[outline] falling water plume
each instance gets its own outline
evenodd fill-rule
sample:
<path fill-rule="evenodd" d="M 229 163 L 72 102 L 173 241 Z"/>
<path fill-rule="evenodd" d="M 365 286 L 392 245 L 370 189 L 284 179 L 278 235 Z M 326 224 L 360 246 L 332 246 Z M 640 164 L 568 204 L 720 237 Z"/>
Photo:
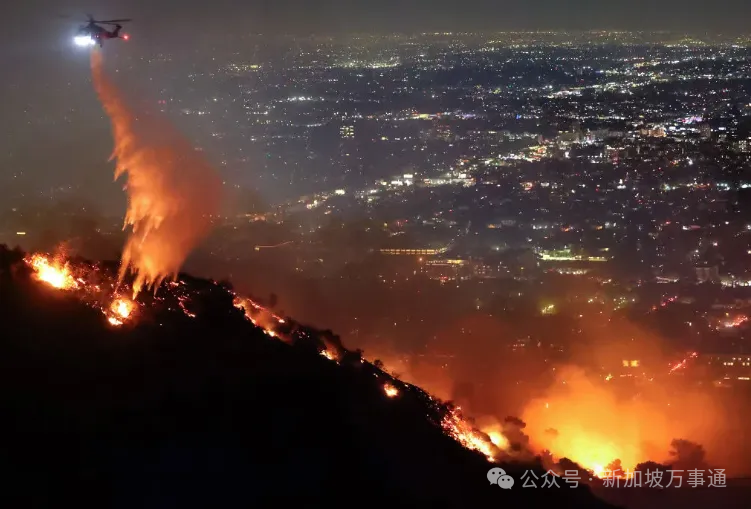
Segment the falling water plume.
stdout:
<path fill-rule="evenodd" d="M 116 85 L 104 72 L 101 54 L 95 50 L 90 54 L 94 86 L 105 111 L 111 120 L 114 142 L 114 149 L 111 159 L 116 160 L 115 180 L 126 174 L 125 190 L 128 196 L 128 204 L 123 230 L 130 228 L 130 233 L 123 250 L 119 278 L 123 278 L 129 269 L 135 273 L 134 296 L 144 287 L 156 289 L 164 279 L 175 277 L 188 255 L 207 234 L 220 206 L 221 185 L 217 174 L 203 158 L 165 119 L 131 108 Z"/>

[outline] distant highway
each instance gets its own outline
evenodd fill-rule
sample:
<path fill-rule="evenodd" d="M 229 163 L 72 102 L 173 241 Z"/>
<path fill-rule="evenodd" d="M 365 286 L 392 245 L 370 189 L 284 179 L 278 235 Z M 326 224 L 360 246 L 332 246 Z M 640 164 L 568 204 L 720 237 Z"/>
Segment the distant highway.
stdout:
<path fill-rule="evenodd" d="M 254 247 L 255 251 L 259 251 L 263 249 L 271 249 L 281 247 L 287 245 L 292 244 L 296 241 L 291 240 L 279 244 L 273 245 L 257 245 Z"/>

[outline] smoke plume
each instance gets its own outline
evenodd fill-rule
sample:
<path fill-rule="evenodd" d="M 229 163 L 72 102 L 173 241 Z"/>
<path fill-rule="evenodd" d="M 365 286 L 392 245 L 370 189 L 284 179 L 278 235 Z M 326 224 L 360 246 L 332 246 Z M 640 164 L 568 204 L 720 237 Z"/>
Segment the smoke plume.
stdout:
<path fill-rule="evenodd" d="M 220 208 L 220 182 L 216 173 L 197 151 L 164 120 L 131 108 L 116 85 L 104 72 L 100 53 L 93 50 L 91 59 L 93 82 L 100 100 L 112 124 L 114 143 L 112 159 L 116 160 L 115 180 L 126 173 L 125 189 L 128 195 L 128 206 L 123 229 L 131 228 L 123 251 L 120 275 L 121 280 L 130 268 L 136 275 L 133 287 L 136 294 L 144 287 L 157 287 L 166 278 L 175 277 L 189 253 L 210 230 L 212 218 Z"/>

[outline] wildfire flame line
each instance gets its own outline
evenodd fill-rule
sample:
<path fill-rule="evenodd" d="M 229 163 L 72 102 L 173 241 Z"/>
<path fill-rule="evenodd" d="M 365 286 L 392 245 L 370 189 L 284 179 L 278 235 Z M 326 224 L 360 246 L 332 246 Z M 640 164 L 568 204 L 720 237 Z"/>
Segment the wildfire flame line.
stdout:
<path fill-rule="evenodd" d="M 37 278 L 55 288 L 60 289 L 71 289 L 77 287 L 77 283 L 73 277 L 67 263 L 62 263 L 58 260 L 50 259 L 41 255 L 34 255 L 27 259 L 27 263 L 36 271 Z"/>
<path fill-rule="evenodd" d="M 450 410 L 445 416 L 441 424 L 445 432 L 456 440 L 467 449 L 479 451 L 491 462 L 499 460 L 501 448 L 494 444 L 490 436 L 474 428 L 470 422 L 463 416 L 459 407 Z M 498 438 L 500 445 L 507 445 L 506 437 Z"/>
<path fill-rule="evenodd" d="M 135 319 L 137 302 L 121 295 L 115 289 L 108 295 L 99 283 L 92 282 L 92 273 L 98 273 L 97 268 L 90 266 L 73 267 L 70 263 L 42 254 L 34 254 L 24 259 L 26 264 L 32 268 L 35 279 L 59 290 L 74 292 L 78 297 L 101 310 L 111 325 L 120 326 Z M 466 448 L 481 452 L 490 461 L 497 461 L 502 450 L 509 444 L 500 432 L 496 432 L 494 437 L 479 431 L 461 413 L 459 408 L 452 408 L 447 411 L 440 424 L 445 433 L 453 438 Z M 247 297 L 234 295 L 234 307 L 243 310 L 246 320 L 259 327 L 270 337 L 290 343 L 294 340 L 289 333 L 285 333 L 283 326 L 287 325 L 287 321 Z M 174 282 L 167 287 L 173 292 L 178 292 L 177 297 L 181 310 L 187 316 L 195 318 L 195 314 L 188 310 L 184 303 L 190 299 L 181 293 L 183 287 L 182 283 Z M 341 352 L 330 345 L 321 351 L 321 355 L 337 364 L 341 359 Z M 387 382 L 383 384 L 384 394 L 391 399 L 395 398 L 401 393 L 393 383 Z M 106 286 L 114 289 L 115 283 L 110 281 Z M 106 274 L 98 274 L 99 279 L 106 278 Z"/>
<path fill-rule="evenodd" d="M 687 355 L 687 357 L 682 360 L 671 367 L 668 373 L 671 374 L 677 371 L 677 370 L 685 368 L 689 360 L 697 357 L 698 356 L 697 352 L 692 352 Z"/>
<path fill-rule="evenodd" d="M 137 305 L 134 301 L 121 295 L 115 289 L 113 284 L 105 285 L 109 288 L 103 288 L 101 284 L 92 281 L 97 270 L 92 267 L 73 267 L 69 262 L 53 257 L 41 254 L 34 254 L 24 259 L 27 264 L 32 268 L 36 279 L 58 290 L 80 292 L 80 297 L 90 305 L 103 313 L 111 325 L 118 326 L 122 325 L 134 316 Z"/>

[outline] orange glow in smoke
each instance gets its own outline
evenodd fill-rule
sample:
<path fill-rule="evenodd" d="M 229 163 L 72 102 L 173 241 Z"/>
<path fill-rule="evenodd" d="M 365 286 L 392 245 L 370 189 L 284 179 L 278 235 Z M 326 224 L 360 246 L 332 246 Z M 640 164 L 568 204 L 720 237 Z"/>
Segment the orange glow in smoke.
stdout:
<path fill-rule="evenodd" d="M 559 381 L 544 398 L 528 402 L 521 419 L 528 424 L 525 431 L 529 436 L 535 450 L 549 450 L 557 460 L 566 457 L 599 476 L 616 460 L 621 460 L 622 470 L 633 471 L 638 463 L 650 460 L 661 461 L 665 457 L 655 456 L 655 446 L 665 455 L 669 445 L 674 436 L 666 414 L 656 404 L 637 398 L 618 398 L 610 390 L 611 385 L 588 379 L 583 371 L 573 368 L 560 369 Z"/>
<path fill-rule="evenodd" d="M 481 430 L 488 435 L 491 441 L 494 445 L 500 449 L 504 450 L 508 449 L 509 445 L 508 439 L 498 430 L 488 429 Z"/>

